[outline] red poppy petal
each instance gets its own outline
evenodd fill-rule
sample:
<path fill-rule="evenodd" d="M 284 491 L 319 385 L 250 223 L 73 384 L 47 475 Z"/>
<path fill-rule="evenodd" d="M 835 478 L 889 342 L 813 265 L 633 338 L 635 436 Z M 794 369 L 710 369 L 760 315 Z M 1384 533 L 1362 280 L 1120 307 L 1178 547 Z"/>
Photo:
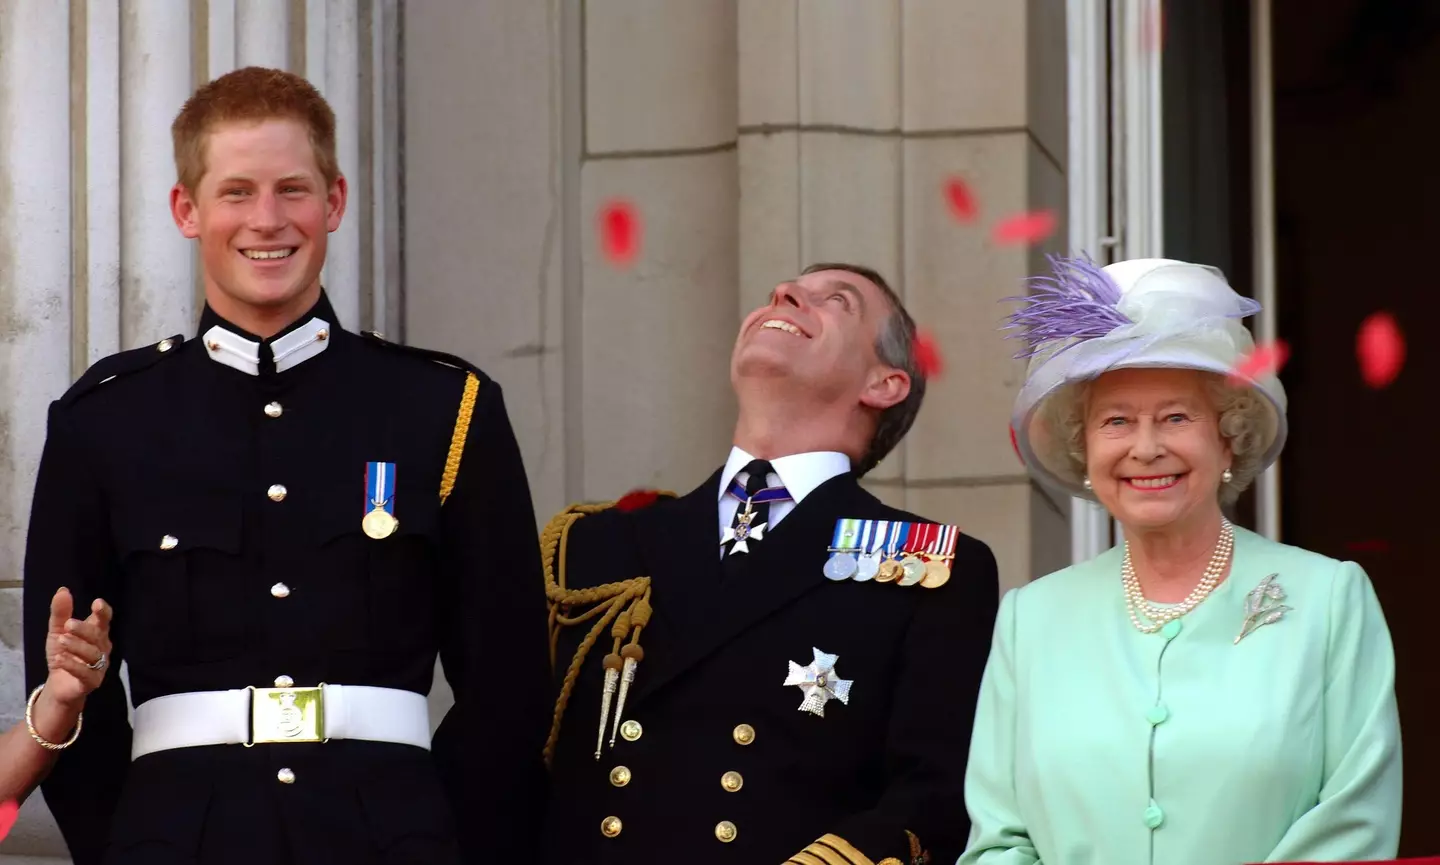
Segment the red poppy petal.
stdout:
<path fill-rule="evenodd" d="M 967 223 L 972 221 L 978 216 L 978 207 L 974 197 L 967 184 L 958 177 L 950 177 L 945 184 L 945 197 L 952 215 L 958 222 Z"/>
<path fill-rule="evenodd" d="M 603 254 L 611 263 L 622 266 L 632 263 L 637 255 L 640 244 L 641 228 L 639 216 L 633 205 L 624 200 L 611 200 L 601 208 L 597 217 L 599 237 Z"/>
<path fill-rule="evenodd" d="M 1362 377 L 1368 386 L 1377 389 L 1387 387 L 1399 374 L 1405 362 L 1406 348 L 1404 338 L 1393 316 L 1387 312 L 1377 312 L 1366 318 L 1358 330 L 1356 350 Z"/>
<path fill-rule="evenodd" d="M 921 331 L 916 334 L 913 349 L 916 367 L 924 379 L 932 379 L 937 377 L 943 372 L 944 364 L 943 358 L 932 336 L 925 332 Z"/>
<path fill-rule="evenodd" d="M 1017 214 L 1004 219 L 995 226 L 992 233 L 992 238 L 995 243 L 1005 245 L 1013 245 L 1017 244 L 1032 245 L 1048 238 L 1056 229 L 1056 216 L 1053 210 L 1046 209 L 1025 213 Z"/>
<path fill-rule="evenodd" d="M 621 511 L 635 511 L 649 506 L 658 500 L 659 494 L 657 490 L 643 489 L 637 489 L 629 492 L 616 501 L 614 508 Z"/>
<path fill-rule="evenodd" d="M 3 841 L 7 836 L 18 818 L 19 806 L 15 800 L 8 800 L 0 803 L 0 841 Z"/>
<path fill-rule="evenodd" d="M 1257 345 L 1251 352 L 1237 362 L 1228 377 L 1228 383 L 1234 386 L 1247 386 L 1264 376 L 1278 374 L 1288 360 L 1289 348 L 1285 342 L 1277 340 L 1273 343 Z"/>

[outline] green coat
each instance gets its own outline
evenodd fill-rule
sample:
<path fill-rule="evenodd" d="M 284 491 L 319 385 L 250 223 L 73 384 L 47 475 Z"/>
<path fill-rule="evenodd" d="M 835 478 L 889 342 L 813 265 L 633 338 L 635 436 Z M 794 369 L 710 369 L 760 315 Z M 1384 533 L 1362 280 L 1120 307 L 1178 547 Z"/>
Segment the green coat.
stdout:
<path fill-rule="evenodd" d="M 1276 543 L 1237 527 L 1232 573 L 1199 607 L 1157 634 L 1141 634 L 1128 619 L 1120 579 L 1122 551 L 1119 547 L 1007 593 L 1002 600 L 976 716 L 965 787 L 972 834 L 958 865 L 1237 865 L 1241 863 L 1388 859 L 1397 855 L 1401 808 L 1401 741 L 1395 696 L 1392 640 L 1372 586 L 1360 566 Z M 1246 617 L 1247 594 L 1272 573 L 1291 610 L 1236 642 Z"/>

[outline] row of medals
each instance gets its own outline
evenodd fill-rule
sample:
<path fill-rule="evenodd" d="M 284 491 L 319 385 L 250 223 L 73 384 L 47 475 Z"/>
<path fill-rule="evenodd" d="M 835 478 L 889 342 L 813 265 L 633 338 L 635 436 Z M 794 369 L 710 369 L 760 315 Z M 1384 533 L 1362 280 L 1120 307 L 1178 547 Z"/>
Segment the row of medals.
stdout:
<path fill-rule="evenodd" d="M 834 581 L 852 580 L 859 581 L 893 582 L 901 586 L 919 585 L 923 588 L 938 588 L 949 580 L 951 573 L 947 557 L 927 557 L 914 553 L 903 554 L 877 551 L 857 554 L 851 550 L 838 550 L 831 548 L 832 555 L 823 568 L 825 577 Z"/>

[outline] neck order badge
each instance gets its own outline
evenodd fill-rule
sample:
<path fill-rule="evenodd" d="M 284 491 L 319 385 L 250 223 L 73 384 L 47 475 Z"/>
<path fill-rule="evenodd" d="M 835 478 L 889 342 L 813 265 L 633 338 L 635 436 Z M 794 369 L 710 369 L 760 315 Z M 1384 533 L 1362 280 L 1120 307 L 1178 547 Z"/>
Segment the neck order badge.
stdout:
<path fill-rule="evenodd" d="M 394 515 L 395 478 L 395 464 L 386 462 L 368 462 L 367 466 L 365 487 L 366 491 L 365 511 L 361 526 L 366 536 L 377 540 L 387 538 L 398 529 L 399 521 Z"/>

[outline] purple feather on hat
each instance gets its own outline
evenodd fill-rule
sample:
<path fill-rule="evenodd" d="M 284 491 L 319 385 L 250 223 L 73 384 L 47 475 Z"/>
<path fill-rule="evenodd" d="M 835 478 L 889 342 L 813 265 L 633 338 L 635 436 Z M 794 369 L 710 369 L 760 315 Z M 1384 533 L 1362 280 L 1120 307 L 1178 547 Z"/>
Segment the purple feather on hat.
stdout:
<path fill-rule="evenodd" d="M 1030 278 L 1029 285 L 1031 292 L 1028 296 L 1004 298 L 1024 305 L 1008 317 L 1008 324 L 1001 330 L 1019 330 L 1005 338 L 1025 340 L 1027 348 L 1013 356 L 1019 359 L 1030 358 L 1052 342 L 1071 342 L 1056 352 L 1062 352 L 1079 341 L 1107 335 L 1118 327 L 1133 323 L 1116 308 L 1122 294 L 1119 286 L 1087 256 L 1061 257 L 1046 255 L 1054 275 Z"/>

